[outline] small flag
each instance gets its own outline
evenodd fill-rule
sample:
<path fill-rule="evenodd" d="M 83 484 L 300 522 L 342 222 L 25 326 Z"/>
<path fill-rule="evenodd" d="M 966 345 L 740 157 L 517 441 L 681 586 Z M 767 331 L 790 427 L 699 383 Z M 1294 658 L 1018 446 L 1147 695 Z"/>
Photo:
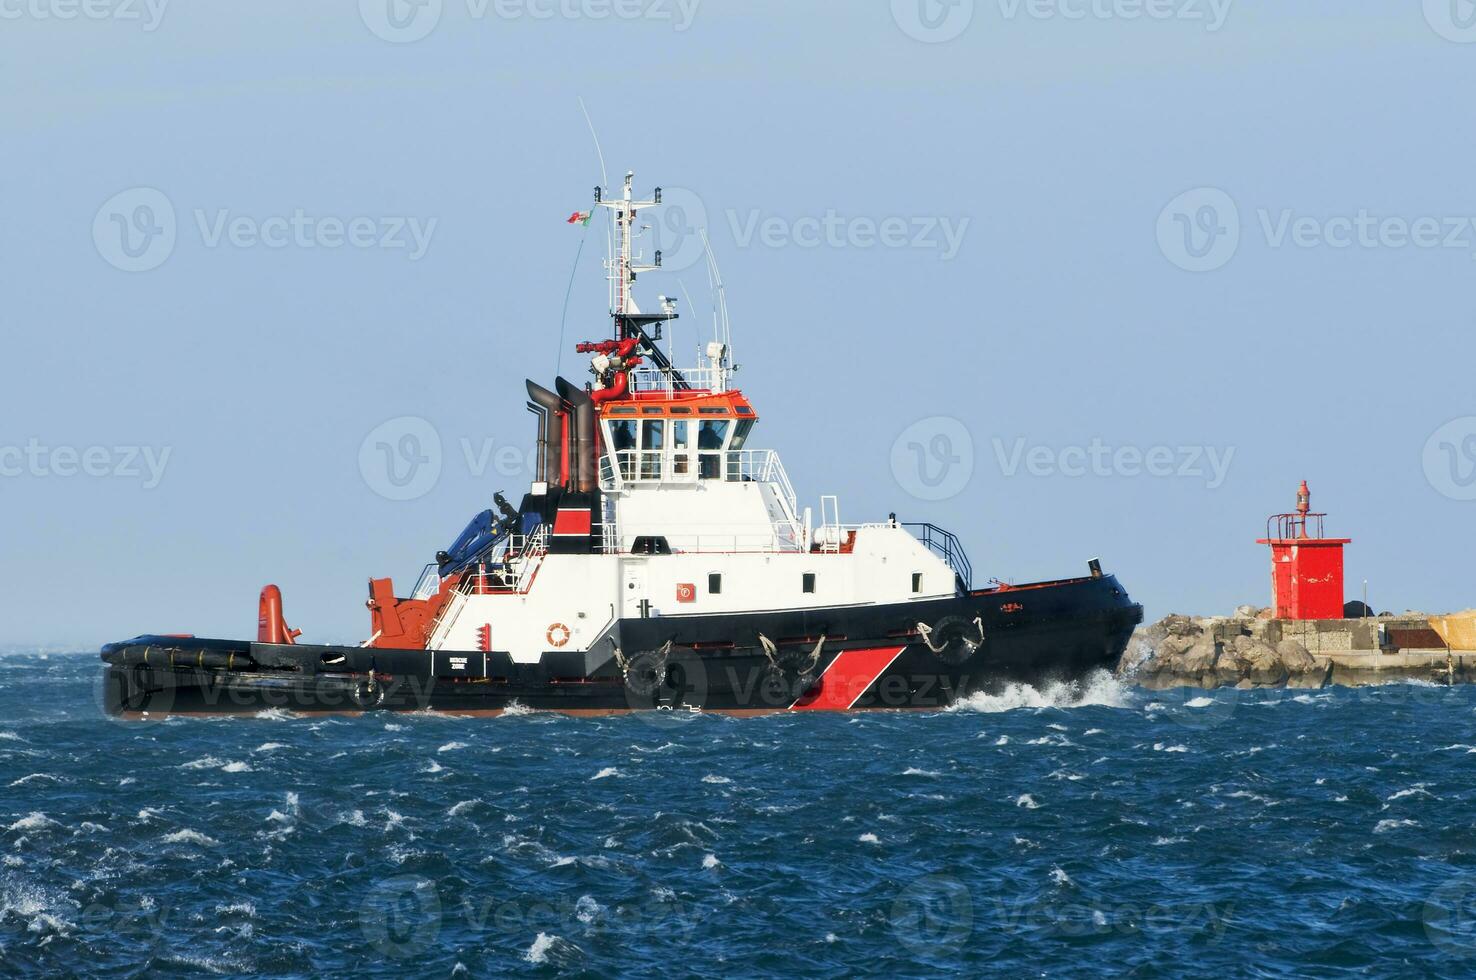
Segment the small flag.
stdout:
<path fill-rule="evenodd" d="M 587 225 L 592 218 L 592 212 L 586 212 L 576 211 L 567 219 L 567 223 L 572 224 L 576 224 Z"/>

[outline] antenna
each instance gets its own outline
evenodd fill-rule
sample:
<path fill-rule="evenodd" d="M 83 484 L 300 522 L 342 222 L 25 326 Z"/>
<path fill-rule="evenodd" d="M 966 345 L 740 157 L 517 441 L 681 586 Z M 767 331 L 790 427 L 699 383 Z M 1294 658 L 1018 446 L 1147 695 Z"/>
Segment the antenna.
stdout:
<path fill-rule="evenodd" d="M 714 286 L 717 300 L 715 315 L 715 331 L 718 341 L 723 344 L 732 370 L 736 370 L 736 365 L 732 357 L 730 320 L 726 301 L 725 288 L 718 265 L 705 228 L 701 228 L 699 233 L 706 255 L 710 279 Z"/>
<path fill-rule="evenodd" d="M 608 178 L 604 158 L 598 137 L 582 97 L 578 97 L 578 102 L 592 137 L 600 163 L 602 180 L 602 186 L 608 186 Z"/>

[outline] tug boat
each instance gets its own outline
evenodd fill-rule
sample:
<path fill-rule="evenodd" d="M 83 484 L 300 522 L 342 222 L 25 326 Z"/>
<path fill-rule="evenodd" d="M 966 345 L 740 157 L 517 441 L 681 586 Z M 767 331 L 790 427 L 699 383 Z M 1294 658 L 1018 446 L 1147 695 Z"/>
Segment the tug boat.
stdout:
<path fill-rule="evenodd" d="M 594 205 L 608 213 L 611 338 L 577 345 L 590 359 L 591 382 L 527 383 L 528 408 L 537 418 L 536 477 L 516 507 L 500 493 L 421 574 L 417 586 L 402 598 L 389 577 L 369 580 L 370 637 L 358 646 L 304 644 L 284 618 L 281 592 L 270 584 L 260 593 L 255 641 L 150 634 L 103 646 L 105 709 L 122 717 L 219 713 L 415 711 L 486 715 L 528 709 L 589 715 L 676 708 L 732 713 L 942 708 L 969 695 L 1015 683 L 1067 682 L 1116 665 L 1143 611 L 1094 558 L 1080 578 L 974 589 L 970 562 L 956 535 L 928 523 L 840 523 L 837 498 L 821 497 L 820 517 L 800 505 L 777 453 L 753 445 L 757 409 L 733 383 L 731 337 L 719 277 L 714 332 L 694 368 L 680 369 L 659 345 L 664 325 L 677 318 L 676 303 L 663 297 L 656 312 L 642 312 L 632 294 L 638 276 L 659 270 L 662 254 L 637 252 L 638 215 L 661 204 L 659 187 L 650 200 L 636 200 L 629 173 L 618 196 L 596 188 Z"/>

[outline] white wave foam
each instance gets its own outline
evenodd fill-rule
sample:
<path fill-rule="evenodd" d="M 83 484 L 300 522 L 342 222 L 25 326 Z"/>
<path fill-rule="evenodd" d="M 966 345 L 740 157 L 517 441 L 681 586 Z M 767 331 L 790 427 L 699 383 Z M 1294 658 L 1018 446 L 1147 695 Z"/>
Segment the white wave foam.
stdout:
<path fill-rule="evenodd" d="M 255 718 L 260 720 L 283 721 L 295 720 L 301 718 L 301 715 L 284 708 L 276 707 L 259 710 L 254 715 Z"/>
<path fill-rule="evenodd" d="M 222 760 L 210 755 L 208 755 L 183 764 L 179 768 L 194 769 L 219 768 L 225 764 Z"/>
<path fill-rule="evenodd" d="M 1183 745 L 1168 745 L 1160 742 L 1154 744 L 1154 751 L 1170 753 L 1185 753 L 1189 752 L 1188 747 Z"/>
<path fill-rule="evenodd" d="M 873 833 L 868 832 L 860 835 L 859 834 L 858 841 L 862 843 L 876 844 L 880 843 L 878 836 Z"/>
<path fill-rule="evenodd" d="M 1397 820 L 1393 819 L 1386 819 L 1378 822 L 1374 829 L 1374 833 L 1383 833 L 1402 828 L 1419 826 L 1418 822 L 1410 819 Z"/>
<path fill-rule="evenodd" d="M 458 802 L 448 809 L 448 816 L 456 817 L 461 815 L 482 801 L 478 798 Z"/>
<path fill-rule="evenodd" d="M 265 742 L 252 751 L 255 753 L 269 752 L 289 747 L 285 743 L 275 742 Z"/>
<path fill-rule="evenodd" d="M 251 767 L 245 762 L 234 761 L 228 763 L 222 767 L 223 771 L 227 773 L 239 773 L 252 771 Z"/>
<path fill-rule="evenodd" d="M 13 831 L 27 832 L 41 830 L 59 826 L 58 822 L 50 818 L 40 811 L 35 811 L 9 825 L 8 830 Z"/>
<path fill-rule="evenodd" d="M 1425 788 L 1427 784 L 1421 783 L 1417 783 L 1412 787 L 1398 791 L 1386 798 L 1390 802 L 1404 798 L 1417 796 L 1428 798 L 1433 798 L 1433 795 Z"/>
<path fill-rule="evenodd" d="M 1216 703 L 1214 699 L 1202 696 L 1197 697 L 1185 702 L 1184 706 L 1188 708 L 1202 708 L 1211 706 Z"/>
<path fill-rule="evenodd" d="M 949 707 L 949 711 L 975 711 L 983 713 L 996 713 L 1024 709 L 1071 709 L 1090 706 L 1126 707 L 1130 693 L 1129 688 L 1105 671 L 1097 671 L 1082 682 L 1049 684 L 1044 690 L 1022 684 L 1009 684 L 999 694 L 977 693 L 961 700 Z"/>
<path fill-rule="evenodd" d="M 703 857 L 702 868 L 710 870 L 719 867 L 721 864 L 720 860 L 713 854 L 709 853 Z"/>
<path fill-rule="evenodd" d="M 7 730 L 0 731 L 0 740 L 9 741 L 16 741 L 25 742 L 25 739 L 20 736 L 15 732 Z"/>
<path fill-rule="evenodd" d="M 1019 796 L 1015 802 L 1015 806 L 1030 809 L 1037 809 L 1040 805 L 1032 795 L 1027 793 Z"/>
<path fill-rule="evenodd" d="M 618 769 L 614 767 L 607 767 L 600 770 L 595 776 L 591 777 L 591 781 L 598 780 L 621 775 Z"/>
<path fill-rule="evenodd" d="M 916 767 L 910 767 L 902 772 L 902 776 L 909 776 L 934 777 L 939 777 L 942 773 L 935 771 L 926 770 Z"/>
<path fill-rule="evenodd" d="M 436 752 L 441 753 L 463 749 L 469 747 L 467 743 L 459 741 L 451 741 L 439 747 Z"/>
<path fill-rule="evenodd" d="M 512 700 L 503 710 L 503 717 L 517 717 L 535 714 L 536 710 L 523 704 L 516 700 Z"/>
<path fill-rule="evenodd" d="M 46 780 L 54 782 L 62 782 L 61 778 L 48 773 L 34 773 L 15 780 L 9 784 L 9 787 L 15 787 L 25 785 L 33 781 Z"/>
<path fill-rule="evenodd" d="M 701 782 L 709 784 L 720 785 L 732 784 L 732 780 L 727 777 L 712 774 L 703 775 Z"/>
<path fill-rule="evenodd" d="M 205 834 L 191 829 L 183 829 L 164 836 L 161 841 L 167 844 L 184 843 L 195 844 L 201 846 L 217 846 L 219 842 Z"/>
<path fill-rule="evenodd" d="M 537 935 L 533 943 L 524 955 L 524 959 L 531 964 L 540 965 L 546 963 L 549 950 L 553 947 L 557 937 L 552 937 L 545 933 L 540 931 Z"/>
<path fill-rule="evenodd" d="M 428 765 L 420 770 L 423 774 L 435 774 L 445 771 L 444 767 L 439 764 L 435 759 L 429 760 Z"/>

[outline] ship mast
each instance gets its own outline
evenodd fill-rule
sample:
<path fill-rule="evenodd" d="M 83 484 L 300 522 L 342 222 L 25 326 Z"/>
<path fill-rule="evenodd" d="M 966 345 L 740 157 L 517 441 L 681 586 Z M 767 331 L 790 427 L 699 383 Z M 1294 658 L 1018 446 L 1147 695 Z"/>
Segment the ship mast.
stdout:
<path fill-rule="evenodd" d="M 610 309 L 615 321 L 617 341 L 638 335 L 638 327 L 631 319 L 642 316 L 633 296 L 631 287 L 640 273 L 655 271 L 661 267 L 661 251 L 655 251 L 653 264 L 643 264 L 639 254 L 634 253 L 635 224 L 639 211 L 661 205 L 661 188 L 656 188 L 652 200 L 635 200 L 633 194 L 634 171 L 625 174 L 622 196 L 613 200 L 605 200 L 603 190 L 596 187 L 595 205 L 612 211 L 613 233 L 612 253 L 605 264 L 610 285 Z"/>
<path fill-rule="evenodd" d="M 609 290 L 610 313 L 614 321 L 614 340 L 598 344 L 588 343 L 577 346 L 576 351 L 601 355 L 593 366 L 601 390 L 613 383 L 612 367 L 616 373 L 629 374 L 630 365 L 625 362 L 634 353 L 636 362 L 647 356 L 662 376 L 662 383 L 668 391 L 692 389 L 693 385 L 656 344 L 662 337 L 661 324 L 678 319 L 675 299 L 660 296 L 661 307 L 658 312 L 642 313 L 631 292 L 638 275 L 662 269 L 662 250 L 655 250 L 649 263 L 635 248 L 635 239 L 640 233 L 637 222 L 640 211 L 662 205 L 662 188 L 656 187 L 650 200 L 636 200 L 633 191 L 634 171 L 627 171 L 619 198 L 608 198 L 603 187 L 595 187 L 595 206 L 610 210 L 612 222 L 610 252 L 605 261 Z M 704 350 L 711 366 L 694 371 L 705 378 L 697 386 L 717 391 L 727 391 L 727 378 L 732 371 L 727 336 L 727 312 L 719 276 L 717 286 L 721 310 L 722 336 Z M 716 275 L 716 264 L 703 232 L 703 244 L 708 254 L 710 275 Z M 622 351 L 620 345 L 631 342 L 631 347 Z"/>

